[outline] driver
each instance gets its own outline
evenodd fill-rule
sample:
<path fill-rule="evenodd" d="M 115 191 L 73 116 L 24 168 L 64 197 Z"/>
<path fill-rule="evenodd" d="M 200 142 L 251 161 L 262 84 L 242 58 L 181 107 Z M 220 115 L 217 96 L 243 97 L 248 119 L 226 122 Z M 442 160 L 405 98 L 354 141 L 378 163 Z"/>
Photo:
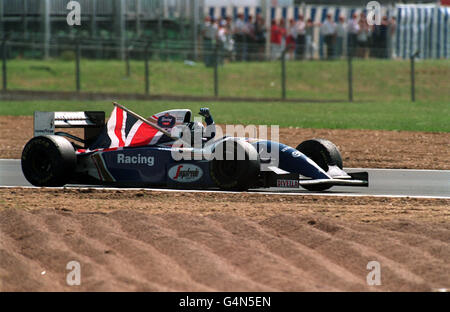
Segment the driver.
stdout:
<path fill-rule="evenodd" d="M 206 128 L 202 123 L 197 121 L 189 122 L 185 125 L 189 129 L 191 138 L 190 139 L 192 146 L 196 145 L 195 139 L 201 138 L 201 142 L 202 144 L 207 142 L 215 137 L 216 131 L 215 124 L 213 119 L 210 113 L 209 108 L 201 108 L 199 114 L 205 118 Z M 182 129 L 179 129 L 181 135 L 180 139 L 182 135 Z"/>

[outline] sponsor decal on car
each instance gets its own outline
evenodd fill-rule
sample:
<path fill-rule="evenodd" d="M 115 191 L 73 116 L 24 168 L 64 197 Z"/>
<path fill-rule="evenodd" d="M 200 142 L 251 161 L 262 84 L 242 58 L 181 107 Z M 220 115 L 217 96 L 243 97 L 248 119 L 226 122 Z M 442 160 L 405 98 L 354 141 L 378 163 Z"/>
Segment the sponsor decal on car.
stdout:
<path fill-rule="evenodd" d="M 299 151 L 295 151 L 293 152 L 292 152 L 291 156 L 295 158 L 302 156 L 302 153 Z"/>
<path fill-rule="evenodd" d="M 120 154 L 117 154 L 117 164 L 134 164 L 141 165 L 154 166 L 154 157 L 152 156 L 144 156 L 140 154 L 132 156 L 129 156 L 122 153 L 118 153 Z"/>
<path fill-rule="evenodd" d="M 174 181 L 183 183 L 192 182 L 198 181 L 203 175 L 203 170 L 199 167 L 195 165 L 191 164 L 181 164 L 174 166 L 169 169 L 168 174 L 169 178 Z"/>
<path fill-rule="evenodd" d="M 159 117 L 157 123 L 160 127 L 167 128 L 171 128 L 175 125 L 176 121 L 176 118 L 173 116 L 167 113 L 164 115 Z"/>
<path fill-rule="evenodd" d="M 297 180 L 292 180 L 278 179 L 277 182 L 277 187 L 286 188 L 298 188 L 299 186 L 299 181 Z"/>

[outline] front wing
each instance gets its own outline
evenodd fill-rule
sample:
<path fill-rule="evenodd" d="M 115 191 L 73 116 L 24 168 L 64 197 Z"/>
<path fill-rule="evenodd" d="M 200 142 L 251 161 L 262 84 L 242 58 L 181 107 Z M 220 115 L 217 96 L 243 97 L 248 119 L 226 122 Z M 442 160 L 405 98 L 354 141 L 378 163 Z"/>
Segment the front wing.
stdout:
<path fill-rule="evenodd" d="M 298 188 L 302 186 L 314 186 L 318 185 L 339 186 L 344 186 L 367 187 L 369 186 L 368 172 L 363 172 L 347 173 L 345 176 L 333 177 L 329 179 L 313 179 L 307 178 L 295 173 L 289 173 L 278 170 L 277 169 L 266 172 L 264 176 L 264 186 L 267 187 L 294 188 Z"/>

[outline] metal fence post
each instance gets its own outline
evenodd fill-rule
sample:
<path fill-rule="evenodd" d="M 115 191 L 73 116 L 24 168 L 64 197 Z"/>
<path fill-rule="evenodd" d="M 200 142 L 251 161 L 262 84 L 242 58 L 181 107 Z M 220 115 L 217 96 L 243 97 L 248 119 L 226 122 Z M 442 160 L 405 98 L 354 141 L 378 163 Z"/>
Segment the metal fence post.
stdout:
<path fill-rule="evenodd" d="M 148 96 L 150 90 L 149 71 L 149 59 L 148 55 L 149 51 L 149 47 L 148 43 L 145 47 L 144 55 L 145 63 L 145 92 Z"/>
<path fill-rule="evenodd" d="M 353 100 L 353 75 L 352 62 L 352 58 L 351 51 L 348 56 L 348 98 L 351 103 Z"/>
<path fill-rule="evenodd" d="M 79 41 L 77 39 L 76 43 L 76 47 L 75 51 L 76 57 L 76 91 L 79 92 L 80 92 L 81 88 L 80 73 L 80 66 L 81 50 Z"/>
<path fill-rule="evenodd" d="M 218 47 L 217 44 L 214 50 L 214 96 L 217 97 L 218 97 L 218 60 Z"/>
<path fill-rule="evenodd" d="M 3 91 L 6 91 L 7 89 L 7 49 L 6 40 L 7 39 L 3 38 L 2 45 L 2 87 Z"/>
<path fill-rule="evenodd" d="M 286 99 L 286 56 L 286 49 L 282 51 L 281 58 L 281 66 L 282 64 L 281 73 L 281 80 L 282 94 L 282 98 L 283 100 Z"/>
<path fill-rule="evenodd" d="M 415 59 L 419 53 L 419 51 L 416 51 L 415 53 L 410 56 L 410 60 L 411 68 L 410 72 L 411 78 L 411 98 L 412 102 L 415 102 Z"/>
<path fill-rule="evenodd" d="M 126 71 L 126 77 L 130 77 L 130 48 L 127 43 L 125 46 L 125 55 Z"/>

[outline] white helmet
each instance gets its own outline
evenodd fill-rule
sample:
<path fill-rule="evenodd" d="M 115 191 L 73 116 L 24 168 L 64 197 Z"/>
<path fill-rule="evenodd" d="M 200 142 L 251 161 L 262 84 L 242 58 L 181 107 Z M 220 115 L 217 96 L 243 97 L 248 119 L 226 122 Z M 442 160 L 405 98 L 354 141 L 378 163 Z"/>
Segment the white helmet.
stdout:
<path fill-rule="evenodd" d="M 172 128 L 171 135 L 174 137 L 178 138 L 187 137 L 189 132 L 189 134 L 191 143 L 193 144 L 194 140 L 199 140 L 200 143 L 202 140 L 205 129 L 204 125 L 200 122 L 196 121 L 193 122 L 189 122 L 183 125 L 176 126 Z M 187 133 L 184 131 L 188 131 Z"/>
<path fill-rule="evenodd" d="M 189 126 L 191 130 L 191 132 L 203 134 L 205 128 L 203 124 L 203 123 L 196 121 L 192 122 L 191 122 Z"/>
<path fill-rule="evenodd" d="M 202 142 L 203 135 L 205 128 L 201 122 L 195 121 L 188 124 L 191 131 L 191 141 L 193 145 L 194 143 L 195 142 Z"/>

